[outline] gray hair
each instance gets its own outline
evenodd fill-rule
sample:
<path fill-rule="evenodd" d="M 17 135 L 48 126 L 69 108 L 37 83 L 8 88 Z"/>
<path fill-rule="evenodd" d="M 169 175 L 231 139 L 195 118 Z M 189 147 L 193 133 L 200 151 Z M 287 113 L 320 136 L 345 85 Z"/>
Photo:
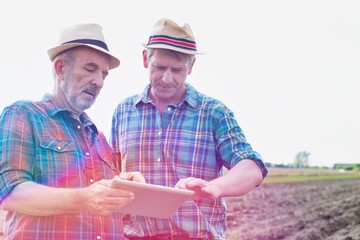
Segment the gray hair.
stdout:
<path fill-rule="evenodd" d="M 74 52 L 74 48 L 75 49 L 77 48 L 75 47 L 62 52 L 57 55 L 53 60 L 53 62 L 58 61 L 56 60 L 61 59 L 69 65 L 70 69 L 71 69 L 75 60 Z M 55 70 L 56 69 L 53 69 L 53 74 L 55 80 L 57 77 Z"/>

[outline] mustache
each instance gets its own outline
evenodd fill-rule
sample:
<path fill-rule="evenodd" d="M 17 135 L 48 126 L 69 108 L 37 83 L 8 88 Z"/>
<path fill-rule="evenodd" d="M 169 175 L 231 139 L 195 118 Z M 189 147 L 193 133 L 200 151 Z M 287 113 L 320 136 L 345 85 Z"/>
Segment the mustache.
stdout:
<path fill-rule="evenodd" d="M 97 86 L 95 85 L 91 85 L 89 86 L 85 89 L 83 91 L 92 95 L 95 96 L 98 94 L 99 90 Z"/>

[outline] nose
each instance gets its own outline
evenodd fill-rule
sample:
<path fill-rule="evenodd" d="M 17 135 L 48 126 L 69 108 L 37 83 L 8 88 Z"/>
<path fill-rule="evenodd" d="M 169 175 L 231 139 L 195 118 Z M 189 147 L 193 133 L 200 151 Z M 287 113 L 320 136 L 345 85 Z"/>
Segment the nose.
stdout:
<path fill-rule="evenodd" d="M 163 82 L 166 84 L 167 84 L 173 81 L 173 77 L 172 74 L 171 69 L 167 69 L 164 73 L 162 77 Z"/>
<path fill-rule="evenodd" d="M 96 73 L 96 77 L 95 75 L 94 78 L 92 82 L 94 84 L 100 88 L 102 88 L 104 83 L 104 79 L 105 81 L 103 74 L 101 73 L 97 74 Z"/>

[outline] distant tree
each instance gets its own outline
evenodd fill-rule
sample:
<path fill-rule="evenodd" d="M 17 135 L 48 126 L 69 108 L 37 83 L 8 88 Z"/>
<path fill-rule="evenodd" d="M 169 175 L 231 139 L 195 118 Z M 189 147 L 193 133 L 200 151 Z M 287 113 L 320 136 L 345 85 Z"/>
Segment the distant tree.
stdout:
<path fill-rule="evenodd" d="M 274 164 L 274 167 L 279 168 L 288 168 L 289 166 L 289 165 L 281 163 L 282 164 Z"/>
<path fill-rule="evenodd" d="M 294 166 L 297 168 L 301 168 L 308 167 L 309 165 L 309 157 L 310 153 L 305 151 L 300 151 L 300 152 L 296 154 L 295 159 Z"/>
<path fill-rule="evenodd" d="M 354 170 L 359 171 L 360 171 L 360 164 L 356 164 Z"/>

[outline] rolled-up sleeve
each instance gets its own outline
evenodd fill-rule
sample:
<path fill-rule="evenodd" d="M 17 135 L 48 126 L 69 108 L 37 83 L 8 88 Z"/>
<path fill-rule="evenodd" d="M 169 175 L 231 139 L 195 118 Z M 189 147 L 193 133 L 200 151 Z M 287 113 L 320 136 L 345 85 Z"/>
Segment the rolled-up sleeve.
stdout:
<path fill-rule="evenodd" d="M 31 159 L 34 153 L 33 146 L 33 139 L 30 134 L 31 128 L 25 116 L 26 114 L 16 107 L 6 107 L 3 111 L 0 117 L 0 202 L 19 184 L 26 181 L 32 180 L 31 170 L 32 168 L 30 159 Z"/>
<path fill-rule="evenodd" d="M 238 124 L 236 120 L 232 111 L 228 109 L 217 108 L 213 115 L 214 116 L 213 121 L 215 125 L 216 133 L 216 139 L 218 139 L 217 148 L 224 162 L 224 166 L 230 169 L 242 160 L 247 159 L 253 160 L 259 167 L 262 173 L 263 178 L 265 178 L 268 172 L 268 170 L 262 159 L 261 155 L 258 152 L 254 151 L 251 145 L 247 140 L 242 130 Z"/>

